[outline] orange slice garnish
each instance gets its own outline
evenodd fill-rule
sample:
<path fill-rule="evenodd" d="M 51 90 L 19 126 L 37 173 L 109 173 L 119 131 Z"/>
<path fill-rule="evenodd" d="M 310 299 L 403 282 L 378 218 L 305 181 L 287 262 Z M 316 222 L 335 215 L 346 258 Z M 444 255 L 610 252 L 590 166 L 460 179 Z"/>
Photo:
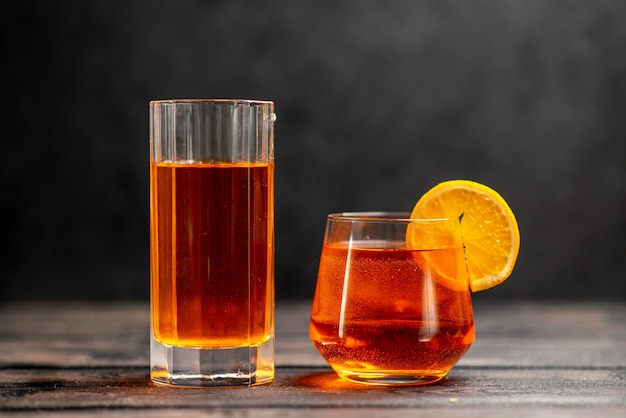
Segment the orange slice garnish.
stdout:
<path fill-rule="evenodd" d="M 470 289 L 475 292 L 491 288 L 503 282 L 511 275 L 518 256 L 520 244 L 520 235 L 518 225 L 514 215 L 508 204 L 497 192 L 485 185 L 470 180 L 450 180 L 438 184 L 423 195 L 416 204 L 411 214 L 411 218 L 448 218 L 452 223 L 460 221 L 461 238 L 464 248 Z M 420 239 L 407 232 L 407 245 L 415 246 Z"/>

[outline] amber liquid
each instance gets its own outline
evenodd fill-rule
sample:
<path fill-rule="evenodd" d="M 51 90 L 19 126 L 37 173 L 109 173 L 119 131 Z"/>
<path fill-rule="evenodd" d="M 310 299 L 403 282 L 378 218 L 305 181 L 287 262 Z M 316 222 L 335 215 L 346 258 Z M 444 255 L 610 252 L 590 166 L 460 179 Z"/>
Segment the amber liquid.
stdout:
<path fill-rule="evenodd" d="M 226 164 L 187 164 L 151 163 L 151 313 L 153 334 L 156 340 L 167 345 L 198 348 L 233 347 L 259 344 L 269 339 L 273 326 L 272 308 L 273 304 L 273 164 L 230 163 Z"/>
<path fill-rule="evenodd" d="M 452 248 L 424 251 L 406 250 L 399 244 L 386 248 L 353 248 L 349 250 L 345 244 L 323 246 L 310 326 L 310 336 L 319 352 L 340 375 L 345 377 L 366 376 L 370 374 L 409 375 L 413 376 L 424 375 L 443 377 L 466 352 L 474 341 L 474 325 L 469 287 L 464 286 L 447 287 L 445 280 L 439 279 L 429 260 L 436 259 L 439 265 L 447 260 L 446 272 L 454 271 L 458 265 L 458 251 Z"/>

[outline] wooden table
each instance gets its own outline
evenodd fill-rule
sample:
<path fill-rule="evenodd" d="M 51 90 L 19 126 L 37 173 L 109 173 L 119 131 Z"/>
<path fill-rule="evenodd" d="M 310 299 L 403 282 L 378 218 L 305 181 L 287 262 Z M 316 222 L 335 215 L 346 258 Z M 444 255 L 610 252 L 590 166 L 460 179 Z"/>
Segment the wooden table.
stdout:
<path fill-rule="evenodd" d="M 307 335 L 309 308 L 308 303 L 279 303 L 277 309 L 276 379 L 273 384 L 248 388 L 204 389 L 174 389 L 152 385 L 148 377 L 148 306 L 144 303 L 78 303 L 12 304 L 0 306 L 0 417 L 53 416 L 66 417 L 102 416 L 195 417 L 274 417 L 339 416 L 347 418 L 369 416 L 383 417 L 428 416 L 433 417 L 500 416 L 523 416 L 626 417 L 626 303 L 516 303 L 497 306 L 475 303 L 477 339 L 473 347 L 444 381 L 434 386 L 395 388 L 377 388 L 344 382 L 338 379 L 310 343 Z"/>

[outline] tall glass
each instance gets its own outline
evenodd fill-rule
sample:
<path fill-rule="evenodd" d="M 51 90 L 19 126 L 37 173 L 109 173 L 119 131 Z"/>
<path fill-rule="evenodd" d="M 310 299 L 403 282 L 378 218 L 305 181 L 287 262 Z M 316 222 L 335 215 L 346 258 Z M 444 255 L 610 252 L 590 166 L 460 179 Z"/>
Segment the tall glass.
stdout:
<path fill-rule="evenodd" d="M 268 101 L 217 99 L 150 101 L 150 125 L 151 319 L 151 379 L 157 383 L 176 386 L 199 386 L 252 385 L 270 382 L 274 376 L 274 151 L 273 144 L 274 104 Z"/>
<path fill-rule="evenodd" d="M 340 377 L 357 382 L 382 385 L 416 385 L 432 383 L 445 377 L 454 364 L 467 352 L 474 340 L 473 313 L 460 233 L 455 232 L 456 225 L 447 219 L 409 219 L 409 213 L 334 213 L 328 216 L 310 322 L 310 337 L 318 350 Z"/>

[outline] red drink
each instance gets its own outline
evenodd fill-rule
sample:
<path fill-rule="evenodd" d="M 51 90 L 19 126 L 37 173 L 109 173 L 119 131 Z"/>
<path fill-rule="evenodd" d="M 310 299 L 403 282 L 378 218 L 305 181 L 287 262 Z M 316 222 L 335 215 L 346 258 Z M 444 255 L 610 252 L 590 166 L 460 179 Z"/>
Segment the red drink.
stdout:
<path fill-rule="evenodd" d="M 418 381 L 431 382 L 441 379 L 466 352 L 474 340 L 474 326 L 469 286 L 448 287 L 446 281 L 436 271 L 455 272 L 460 268 L 457 248 L 442 248 L 430 250 L 409 250 L 404 248 L 404 242 L 361 241 L 348 243 L 344 242 L 323 245 L 310 328 L 310 336 L 317 349 L 339 375 L 354 380 L 393 384 Z M 437 260 L 437 268 L 432 264 L 432 260 Z"/>
<path fill-rule="evenodd" d="M 172 346 L 204 348 L 257 345 L 268 340 L 273 328 L 273 236 L 269 231 L 273 231 L 273 164 L 237 163 L 213 163 L 191 164 L 151 163 L 151 221 L 152 225 L 151 246 L 151 291 L 152 327 L 155 339 L 160 343 Z"/>

